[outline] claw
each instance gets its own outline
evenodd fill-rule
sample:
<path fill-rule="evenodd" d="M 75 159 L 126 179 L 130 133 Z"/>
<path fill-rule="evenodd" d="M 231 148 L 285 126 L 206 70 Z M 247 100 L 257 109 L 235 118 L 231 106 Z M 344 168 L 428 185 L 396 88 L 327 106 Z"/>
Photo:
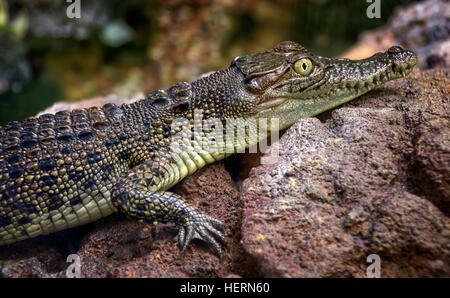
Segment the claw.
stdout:
<path fill-rule="evenodd" d="M 184 252 L 186 248 L 193 238 L 197 238 L 203 241 L 212 246 L 215 253 L 216 253 L 221 259 L 223 255 L 222 250 L 217 240 L 219 240 L 222 244 L 226 245 L 226 240 L 223 234 L 224 230 L 224 225 L 219 221 L 211 217 L 205 215 L 197 216 L 192 219 L 187 221 L 184 225 L 180 226 L 178 236 L 178 240 L 181 252 Z"/>
<path fill-rule="evenodd" d="M 219 232 L 210 225 L 206 223 L 205 222 L 204 226 L 207 230 L 208 231 L 216 238 L 220 240 L 220 242 L 226 246 L 227 244 L 226 240 L 223 234 Z"/>
<path fill-rule="evenodd" d="M 194 230 L 193 226 L 189 225 L 190 226 L 182 227 L 182 229 L 186 229 L 185 234 L 185 238 L 182 240 L 184 240 L 181 245 L 181 251 L 184 252 L 187 246 L 190 242 L 192 239 L 194 235 Z"/>
<path fill-rule="evenodd" d="M 214 219 L 216 218 L 209 217 L 209 219 L 213 227 L 214 227 L 222 232 L 224 232 L 225 229 L 223 223 L 221 221 Z"/>
<path fill-rule="evenodd" d="M 185 231 L 184 227 L 180 227 L 179 229 L 178 236 L 178 243 L 181 250 L 183 251 L 183 249 L 182 249 L 184 245 L 185 241 Z"/>
<path fill-rule="evenodd" d="M 219 244 L 217 242 L 212 236 L 208 234 L 208 230 L 203 227 L 202 227 L 200 228 L 199 228 L 198 232 L 201 237 L 201 239 L 211 245 L 214 250 L 220 257 L 221 259 L 222 255 L 222 251 Z"/>

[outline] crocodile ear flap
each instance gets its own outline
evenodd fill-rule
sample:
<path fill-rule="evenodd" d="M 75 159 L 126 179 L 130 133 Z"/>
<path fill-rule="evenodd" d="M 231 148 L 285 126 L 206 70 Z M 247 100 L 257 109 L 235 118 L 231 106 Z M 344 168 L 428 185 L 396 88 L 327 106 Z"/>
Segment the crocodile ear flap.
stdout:
<path fill-rule="evenodd" d="M 244 79 L 246 86 L 251 92 L 255 93 L 259 93 L 265 90 L 280 80 L 280 79 L 290 68 L 285 64 L 271 70 L 259 73 L 255 73 L 249 76 Z"/>
<path fill-rule="evenodd" d="M 232 65 L 237 67 L 244 75 L 244 81 L 250 92 L 258 93 L 263 91 L 279 80 L 280 76 L 284 74 L 289 67 L 286 61 L 285 55 L 272 52 L 264 52 L 255 54 L 238 57 L 233 60 Z"/>
<path fill-rule="evenodd" d="M 263 52 L 261 53 L 253 54 L 236 57 L 231 64 L 241 69 L 240 70 L 246 77 L 271 71 L 283 65 L 285 61 L 285 55 L 271 52 Z"/>

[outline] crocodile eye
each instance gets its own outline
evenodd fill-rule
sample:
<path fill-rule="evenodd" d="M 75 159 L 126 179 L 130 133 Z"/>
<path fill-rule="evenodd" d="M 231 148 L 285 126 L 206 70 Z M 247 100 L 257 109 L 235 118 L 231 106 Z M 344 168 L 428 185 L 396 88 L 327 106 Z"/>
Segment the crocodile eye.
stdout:
<path fill-rule="evenodd" d="M 294 65 L 294 68 L 297 73 L 303 76 L 306 76 L 310 74 L 313 69 L 313 65 L 311 60 L 308 58 L 304 58 L 297 60 Z"/>

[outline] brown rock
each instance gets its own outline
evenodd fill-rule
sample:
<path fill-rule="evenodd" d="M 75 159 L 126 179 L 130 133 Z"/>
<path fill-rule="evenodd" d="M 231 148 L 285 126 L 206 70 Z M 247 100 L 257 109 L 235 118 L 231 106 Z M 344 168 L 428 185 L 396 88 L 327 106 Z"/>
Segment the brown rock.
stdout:
<path fill-rule="evenodd" d="M 378 254 L 381 259 L 381 277 L 450 276 L 450 228 L 448 200 L 450 170 L 449 133 L 448 71 L 443 69 L 424 72 L 416 69 L 409 77 L 386 85 L 341 108 L 321 116 L 322 122 L 315 118 L 299 120 L 280 140 L 280 156 L 275 164 L 254 168 L 240 190 L 244 205 L 242 235 L 242 242 L 248 253 L 257 259 L 259 272 L 264 276 L 301 277 L 366 277 L 366 257 L 371 254 Z"/>

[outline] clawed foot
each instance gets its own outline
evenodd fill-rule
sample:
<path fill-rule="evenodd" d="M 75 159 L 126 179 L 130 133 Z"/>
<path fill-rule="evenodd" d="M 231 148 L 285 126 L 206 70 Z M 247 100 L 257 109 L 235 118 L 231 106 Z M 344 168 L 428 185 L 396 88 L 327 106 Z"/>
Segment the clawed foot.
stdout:
<path fill-rule="evenodd" d="M 224 232 L 224 225 L 220 221 L 213 218 L 195 209 L 194 213 L 190 218 L 186 220 L 184 224 L 179 227 L 178 240 L 181 251 L 184 252 L 186 248 L 192 239 L 196 238 L 201 240 L 212 246 L 213 250 L 222 258 L 222 250 L 217 240 L 219 240 L 222 244 L 226 245 L 226 240 L 223 234 Z"/>

